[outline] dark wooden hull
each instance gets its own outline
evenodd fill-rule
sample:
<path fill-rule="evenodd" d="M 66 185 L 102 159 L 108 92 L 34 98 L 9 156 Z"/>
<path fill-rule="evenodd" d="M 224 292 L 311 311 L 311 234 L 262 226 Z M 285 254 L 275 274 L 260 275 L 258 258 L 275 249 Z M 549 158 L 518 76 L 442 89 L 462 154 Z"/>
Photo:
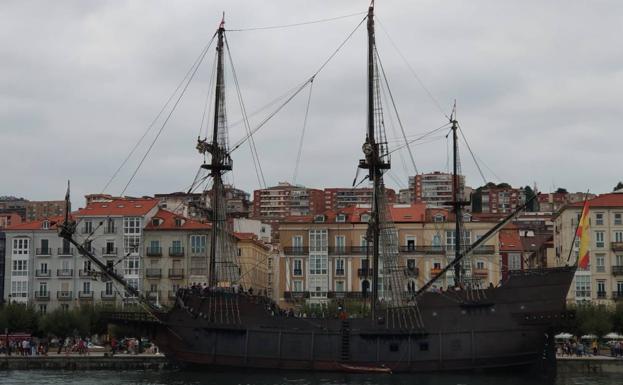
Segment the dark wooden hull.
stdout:
<path fill-rule="evenodd" d="M 502 287 L 481 290 L 423 294 L 417 301 L 425 328 L 415 328 L 405 317 L 387 312 L 380 323 L 367 319 L 322 319 L 273 316 L 262 298 L 226 293 L 213 293 L 206 296 L 188 295 L 180 306 L 161 316 L 162 323 L 155 327 L 155 341 L 168 358 L 181 363 L 210 366 L 326 371 L 343 371 L 342 365 L 389 368 L 394 372 L 437 371 L 482 369 L 540 365 L 553 360 L 552 336 L 559 321 L 571 315 L 565 310 L 565 300 L 575 269 L 568 267 L 523 272 L 512 276 Z"/>

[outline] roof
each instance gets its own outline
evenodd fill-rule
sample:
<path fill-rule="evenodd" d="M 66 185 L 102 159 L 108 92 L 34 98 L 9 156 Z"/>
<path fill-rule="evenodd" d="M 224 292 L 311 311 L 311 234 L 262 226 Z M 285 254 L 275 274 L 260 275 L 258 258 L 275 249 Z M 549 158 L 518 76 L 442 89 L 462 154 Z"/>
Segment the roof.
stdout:
<path fill-rule="evenodd" d="M 525 237 L 521 237 L 522 244 L 525 251 L 532 252 L 536 251 L 547 245 L 552 240 L 553 236 L 549 234 L 536 234 L 533 236 Z"/>
<path fill-rule="evenodd" d="M 517 226 L 510 224 L 500 230 L 498 235 L 499 237 L 499 247 L 500 251 L 523 251 L 523 247 L 522 242 Z"/>
<path fill-rule="evenodd" d="M 90 202 L 84 209 L 83 207 L 73 214 L 78 217 L 85 216 L 144 216 L 156 206 L 159 202 L 159 200 L 152 198 L 140 198 L 136 199 L 117 199 L 107 202 Z"/>
<path fill-rule="evenodd" d="M 146 230 L 161 231 L 191 230 L 206 230 L 212 227 L 210 223 L 204 223 L 184 217 L 167 210 L 159 209 L 158 211 L 147 224 L 144 229 Z M 159 221 L 158 225 L 155 224 L 155 220 Z M 179 222 L 175 220 L 180 220 Z"/>
<path fill-rule="evenodd" d="M 604 194 L 599 195 L 594 198 L 588 200 L 589 204 L 589 207 L 623 207 L 623 193 L 619 192 L 610 193 Z M 582 207 L 584 203 L 583 201 L 580 201 L 569 204 L 568 207 Z"/>
<path fill-rule="evenodd" d="M 393 222 L 426 222 L 426 203 L 417 203 L 409 205 L 394 205 L 390 206 L 390 211 Z"/>
<path fill-rule="evenodd" d="M 26 222 L 15 224 L 9 225 L 11 226 L 6 227 L 5 231 L 9 231 L 14 230 L 18 231 L 31 230 L 56 230 L 57 228 L 56 224 L 60 223 L 64 220 L 64 216 L 54 216 L 56 217 L 51 217 L 41 220 Z M 49 227 L 46 229 L 42 228 L 45 221 L 48 221 Z"/>

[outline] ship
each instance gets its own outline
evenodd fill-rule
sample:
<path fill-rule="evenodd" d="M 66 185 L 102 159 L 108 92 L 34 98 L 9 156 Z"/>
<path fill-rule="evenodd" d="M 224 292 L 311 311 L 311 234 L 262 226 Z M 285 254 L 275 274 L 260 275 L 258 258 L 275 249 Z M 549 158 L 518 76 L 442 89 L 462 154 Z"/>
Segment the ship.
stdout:
<path fill-rule="evenodd" d="M 232 169 L 231 151 L 227 148 L 225 116 L 223 63 L 225 26 L 223 21 L 217 31 L 217 66 L 212 138 L 198 139 L 197 149 L 205 158 L 200 167 L 208 172 L 212 180 L 210 221 L 212 225 L 208 263 L 208 286 L 178 290 L 174 307 L 167 309 L 156 308 L 134 287 L 74 238 L 76 227 L 68 208 L 64 221 L 59 227 L 60 236 L 70 241 L 98 269 L 103 279 L 113 280 L 145 305 L 147 312 L 136 314 L 125 312 L 112 317 L 118 322 L 134 323 L 151 336 L 158 347 L 170 360 L 183 365 L 211 368 L 235 368 L 380 373 L 499 369 L 527 367 L 542 370 L 555 367 L 554 336 L 560 323 L 574 315 L 566 309 L 566 297 L 576 269 L 576 265 L 513 271 L 502 284 L 481 287 L 461 278 L 463 261 L 474 250 L 507 224 L 531 202 L 521 205 L 470 246 L 462 247 L 460 221 L 464 204 L 457 176 L 457 123 L 454 113 L 450 120 L 455 152 L 452 208 L 456 224 L 454 257 L 438 274 L 413 294 L 401 289 L 400 272 L 397 266 L 396 232 L 389 217 L 383 177 L 391 165 L 379 109 L 378 65 L 375 54 L 374 5 L 372 1 L 367 13 L 368 50 L 367 91 L 368 114 L 363 156 L 358 165 L 373 188 L 372 209 L 366 238 L 372 276 L 368 315 L 355 318 L 342 311 L 336 316 L 295 316 L 280 309 L 265 293 L 251 293 L 238 286 L 239 272 L 225 242 L 232 235 L 228 232 L 223 195 L 223 175 Z M 455 283 L 446 290 L 433 289 L 433 283 L 451 270 Z M 69 187 L 66 198 L 69 204 Z"/>

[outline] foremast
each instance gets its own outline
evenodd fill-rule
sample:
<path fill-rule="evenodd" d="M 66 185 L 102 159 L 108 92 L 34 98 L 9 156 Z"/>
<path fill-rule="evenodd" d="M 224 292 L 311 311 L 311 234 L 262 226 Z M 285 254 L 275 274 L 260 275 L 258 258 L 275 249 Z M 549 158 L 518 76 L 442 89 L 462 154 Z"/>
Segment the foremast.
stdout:
<path fill-rule="evenodd" d="M 210 162 L 205 162 L 201 167 L 208 170 L 213 182 L 211 198 L 211 215 L 210 220 L 212 227 L 208 260 L 208 283 L 211 288 L 218 285 L 218 278 L 216 264 L 219 251 L 219 245 L 223 243 L 224 239 L 218 239 L 225 237 L 226 215 L 224 208 L 224 193 L 223 174 L 232 169 L 232 161 L 227 146 L 227 126 L 225 96 L 224 67 L 223 59 L 225 23 L 223 18 L 217 31 L 217 58 L 216 87 L 214 99 L 214 115 L 212 136 L 211 140 L 198 138 L 197 149 L 202 154 L 210 153 L 211 157 Z"/>
<path fill-rule="evenodd" d="M 372 213 L 368 228 L 368 241 L 372 243 L 372 279 L 371 316 L 375 320 L 378 310 L 378 303 L 380 240 L 381 201 L 384 187 L 383 182 L 383 172 L 390 168 L 390 164 L 386 145 L 376 132 L 381 130 L 377 121 L 381 111 L 379 95 L 378 80 L 375 53 L 374 8 L 374 0 L 368 9 L 367 22 L 368 39 L 367 98 L 367 126 L 366 139 L 362 148 L 366 158 L 359 161 L 359 167 L 368 170 L 368 178 L 373 184 L 373 196 Z"/>

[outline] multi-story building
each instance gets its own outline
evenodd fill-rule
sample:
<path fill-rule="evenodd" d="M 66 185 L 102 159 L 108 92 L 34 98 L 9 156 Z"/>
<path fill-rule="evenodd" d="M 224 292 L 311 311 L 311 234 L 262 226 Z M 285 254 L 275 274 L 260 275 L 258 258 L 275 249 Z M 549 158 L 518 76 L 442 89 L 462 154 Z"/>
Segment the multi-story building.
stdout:
<path fill-rule="evenodd" d="M 253 210 L 252 218 L 257 219 L 272 226 L 274 240 L 278 241 L 279 237 L 278 231 L 279 225 L 286 217 L 293 216 L 302 216 L 313 215 L 324 211 L 324 192 L 321 190 L 292 185 L 286 182 L 280 182 L 278 185 L 264 189 L 254 191 Z"/>
<path fill-rule="evenodd" d="M 248 218 L 250 214 L 250 209 L 251 205 L 250 198 L 250 194 L 240 189 L 238 189 L 231 185 L 226 185 L 224 186 L 227 211 L 228 217 L 237 218 Z"/>
<path fill-rule="evenodd" d="M 431 173 L 419 174 L 415 176 L 409 177 L 409 186 L 413 195 L 413 202 L 418 203 L 424 203 L 431 207 L 451 207 L 447 203 L 453 201 L 453 175 L 449 173 L 444 173 L 436 171 Z M 465 179 L 463 175 L 458 175 L 460 188 L 465 187 Z"/>
<path fill-rule="evenodd" d="M 573 203 L 582 201 L 587 198 L 591 199 L 595 197 L 595 194 L 577 193 L 569 193 L 565 191 L 558 191 L 551 193 L 541 193 L 538 197 L 539 206 L 539 210 L 545 212 L 556 212 L 562 208 L 565 205 L 569 203 Z"/>
<path fill-rule="evenodd" d="M 397 203 L 404 204 L 409 204 L 413 203 L 414 199 L 414 196 L 413 191 L 410 187 L 405 189 L 400 189 L 398 194 Z"/>
<path fill-rule="evenodd" d="M 370 207 L 350 207 L 340 210 L 330 210 L 318 215 L 291 217 L 281 224 L 282 254 L 274 271 L 278 274 L 274 281 L 279 284 L 278 299 L 284 306 L 296 299 L 304 298 L 311 302 L 322 302 L 336 296 L 351 295 L 346 293 L 370 291 L 372 272 L 368 257 L 367 242 L 365 238 L 370 214 Z M 404 271 L 404 291 L 414 291 L 441 271 L 454 256 L 454 224 L 446 209 L 427 209 L 425 203 L 410 205 L 392 205 L 390 211 L 398 233 L 400 257 L 399 264 Z M 500 279 L 498 247 L 498 237 L 493 237 L 475 251 L 464 263 L 466 281 L 476 285 L 497 284 Z M 490 229 L 496 223 L 468 221 L 464 223 L 463 245 L 470 244 Z M 453 285 L 453 273 L 449 272 L 444 277 L 440 278 L 436 287 Z M 381 274 L 381 294 L 383 278 Z"/>
<path fill-rule="evenodd" d="M 33 221 L 60 215 L 64 214 L 65 208 L 65 201 L 30 201 L 23 198 L 7 197 L 0 197 L 0 213 L 16 213 L 21 217 L 23 221 Z"/>
<path fill-rule="evenodd" d="M 161 305 L 171 305 L 177 289 L 193 284 L 205 285 L 208 281 L 209 265 L 208 261 L 211 237 L 211 225 L 183 217 L 166 210 L 160 209 L 145 226 L 145 254 L 143 290 L 150 300 Z M 257 292 L 261 290 L 269 291 L 269 265 L 270 247 L 258 239 L 254 234 L 246 233 L 235 233 L 236 254 L 231 261 L 240 267 L 240 282 L 245 289 L 253 288 Z M 225 285 L 229 282 L 220 282 Z"/>
<path fill-rule="evenodd" d="M 506 184 L 495 185 L 491 183 L 484 187 L 477 189 L 474 194 L 478 196 L 472 198 L 472 211 L 478 213 L 505 214 L 509 213 L 517 207 L 525 203 L 526 199 L 524 188 L 513 188 Z"/>
<path fill-rule="evenodd" d="M 123 295 L 112 281 L 104 282 L 94 279 L 92 266 L 89 259 L 77 253 L 76 249 L 68 242 L 58 236 L 56 226 L 61 217 L 53 217 L 44 220 L 27 222 L 11 226 L 6 229 L 7 249 L 7 261 L 5 269 L 5 298 L 15 302 L 32 303 L 42 312 L 61 306 L 65 308 L 82 303 L 90 303 L 100 300 L 107 303 L 116 303 Z M 93 202 L 72 214 L 77 222 L 76 240 L 88 247 L 108 265 L 114 268 L 134 287 L 139 288 L 141 284 L 142 244 L 142 231 L 144 223 L 156 212 L 158 200 L 151 199 L 122 199 Z"/>
<path fill-rule="evenodd" d="M 233 218 L 233 231 L 237 233 L 251 233 L 255 235 L 258 239 L 265 243 L 272 243 L 272 227 L 269 225 L 258 220 L 253 219 L 241 218 Z"/>
<path fill-rule="evenodd" d="M 172 192 L 174 193 L 156 194 L 153 196 L 160 201 L 159 206 L 163 209 L 184 217 L 199 220 L 207 218 L 208 209 L 210 200 L 208 194 L 198 193 Z"/>
<path fill-rule="evenodd" d="M 591 301 L 601 303 L 612 303 L 623 299 L 623 192 L 616 192 L 599 195 L 589 200 L 590 262 L 588 269 L 578 268 L 572 285 L 567 298 L 571 302 Z M 582 210 L 583 202 L 576 202 L 563 207 L 555 218 L 554 244 L 556 252 L 557 265 L 574 264 L 578 256 L 579 240 L 574 236 Z"/>
<path fill-rule="evenodd" d="M 372 204 L 373 192 L 373 188 L 325 188 L 324 191 L 324 210 L 337 210 L 342 209 L 348 206 L 365 204 L 369 205 Z M 388 188 L 385 189 L 387 201 L 389 203 L 396 203 L 396 194 L 394 190 Z"/>
<path fill-rule="evenodd" d="M 26 206 L 27 200 L 23 198 L 19 198 L 11 196 L 0 196 L 0 213 L 5 214 L 11 213 L 15 213 L 19 215 L 23 220 L 27 217 L 26 214 Z"/>

